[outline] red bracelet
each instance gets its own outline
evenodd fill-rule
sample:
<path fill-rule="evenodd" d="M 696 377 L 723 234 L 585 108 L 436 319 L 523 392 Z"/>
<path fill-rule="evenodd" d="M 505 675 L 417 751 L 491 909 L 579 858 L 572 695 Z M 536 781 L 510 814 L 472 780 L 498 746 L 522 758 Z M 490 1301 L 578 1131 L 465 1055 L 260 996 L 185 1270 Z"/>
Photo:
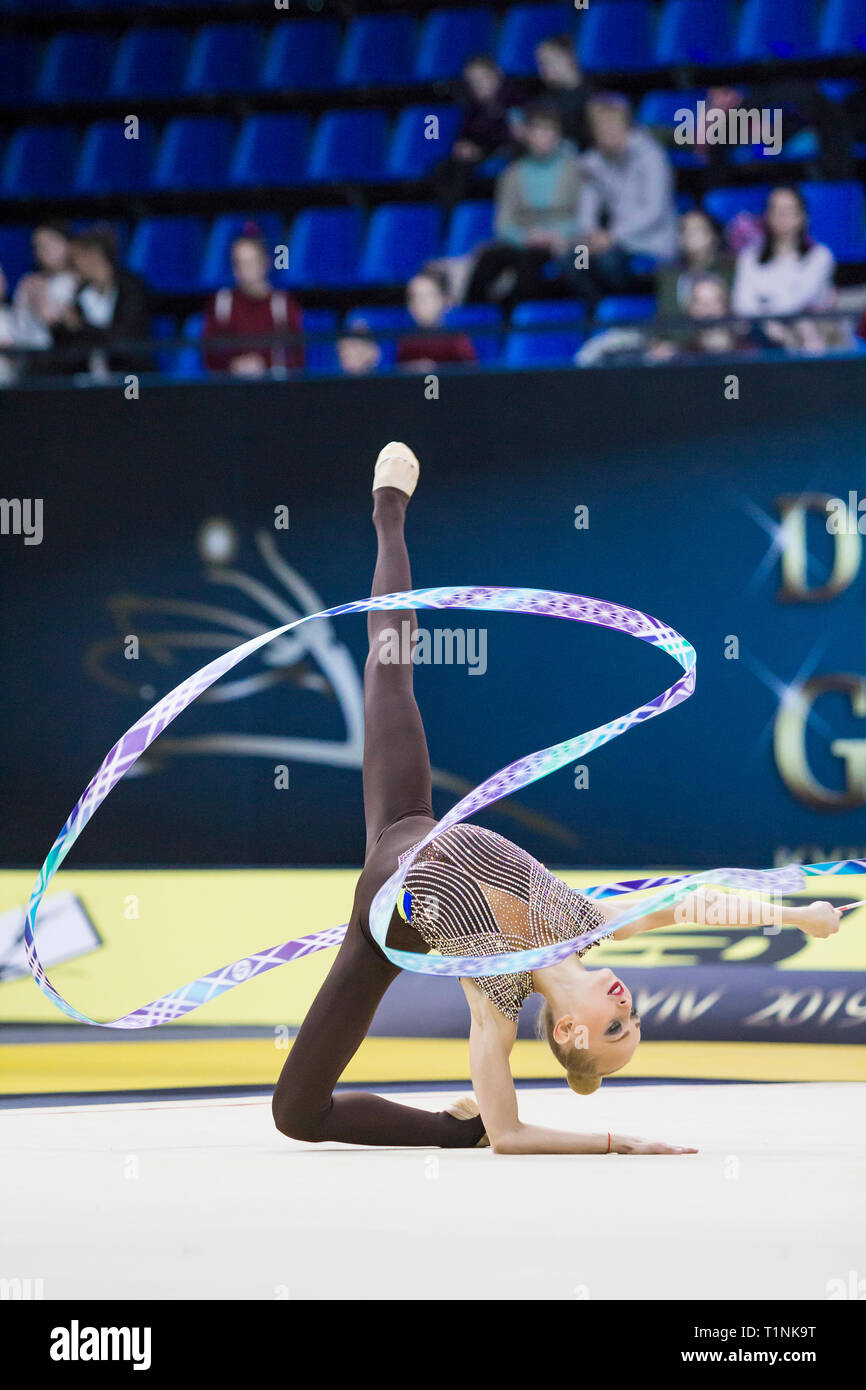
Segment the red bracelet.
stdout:
<path fill-rule="evenodd" d="M 606 1152 L 609 1153 L 611 1152 L 611 1134 L 612 1133 L 608 1132 L 608 1146 Z"/>

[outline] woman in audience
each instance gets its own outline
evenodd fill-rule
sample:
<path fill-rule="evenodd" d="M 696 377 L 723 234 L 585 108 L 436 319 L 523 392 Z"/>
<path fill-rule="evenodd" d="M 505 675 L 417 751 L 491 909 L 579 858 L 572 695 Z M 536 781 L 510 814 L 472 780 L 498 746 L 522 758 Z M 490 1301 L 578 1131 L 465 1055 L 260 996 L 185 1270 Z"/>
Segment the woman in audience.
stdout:
<path fill-rule="evenodd" d="M 737 258 L 732 297 L 733 312 L 751 317 L 773 314 L 788 315 L 831 308 L 833 300 L 834 258 L 828 246 L 811 240 L 808 230 L 808 211 L 802 195 L 794 188 L 780 187 L 773 190 L 768 199 L 763 218 L 764 237 L 759 245 L 745 248 Z M 786 335 L 783 324 L 765 324 L 767 336 L 783 342 Z"/>
<path fill-rule="evenodd" d="M 449 304 L 445 279 L 427 267 L 410 280 L 407 287 L 407 308 L 418 330 L 400 337 L 397 349 L 397 365 L 413 370 L 428 370 L 439 364 L 456 363 L 475 363 L 478 359 L 471 339 L 466 333 L 441 331 Z"/>
<path fill-rule="evenodd" d="M 305 364 L 302 342 L 287 343 L 279 341 L 280 337 L 300 335 L 302 328 L 301 306 L 287 292 L 275 289 L 270 282 L 270 260 L 267 248 L 256 226 L 250 223 L 231 245 L 231 263 L 236 287 L 220 289 L 212 299 L 206 314 L 203 333 L 206 344 L 204 358 L 208 370 L 258 378 L 273 370 L 300 369 Z M 214 340 L 215 346 L 208 346 L 208 340 Z M 273 341 L 255 342 L 270 337 Z"/>
<path fill-rule="evenodd" d="M 119 264 L 115 234 L 110 226 L 96 226 L 75 236 L 71 243 L 71 260 L 79 284 L 75 297 L 52 329 L 54 344 L 64 352 L 58 360 L 59 369 L 72 372 L 87 371 L 93 376 L 102 377 L 116 372 L 149 370 L 152 364 L 149 352 L 136 345 L 148 339 L 150 331 L 147 291 L 143 281 Z M 71 348 L 81 348 L 80 353 L 70 352 Z"/>
<path fill-rule="evenodd" d="M 525 100 L 522 88 L 505 76 L 492 56 L 481 54 L 470 59 L 462 69 L 465 100 L 463 117 L 450 157 L 439 165 L 436 174 L 437 193 L 442 201 L 450 205 L 464 197 L 476 167 L 498 152 L 509 153 L 512 146 L 511 116 Z"/>
<path fill-rule="evenodd" d="M 53 342 L 53 332 L 74 300 L 78 287 L 78 278 L 72 266 L 72 243 L 66 222 L 42 221 L 34 228 L 31 240 L 36 270 L 25 275 L 18 281 L 13 300 L 16 340 L 22 347 L 49 349 Z"/>
<path fill-rule="evenodd" d="M 713 218 L 704 209 L 696 208 L 684 213 L 679 219 L 678 234 L 679 255 L 675 262 L 660 269 L 656 276 L 658 318 L 669 321 L 687 313 L 696 278 L 708 275 L 716 276 L 729 290 L 733 275 L 733 260 L 725 249 L 722 231 Z M 665 338 L 674 341 L 682 341 L 688 331 L 674 329 L 670 331 L 663 330 Z"/>

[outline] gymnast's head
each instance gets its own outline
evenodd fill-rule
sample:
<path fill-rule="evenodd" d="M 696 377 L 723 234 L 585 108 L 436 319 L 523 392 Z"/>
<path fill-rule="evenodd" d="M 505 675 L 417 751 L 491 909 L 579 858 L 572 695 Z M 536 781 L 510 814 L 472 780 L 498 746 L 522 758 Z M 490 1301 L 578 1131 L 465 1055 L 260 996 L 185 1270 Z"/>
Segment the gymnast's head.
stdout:
<path fill-rule="evenodd" d="M 555 988 L 546 994 L 538 1017 L 538 1035 L 545 1041 L 566 1072 L 569 1087 L 578 1094 L 590 1094 L 598 1089 L 604 1077 L 623 1068 L 631 1058 L 640 1040 L 640 1019 L 628 989 L 609 968 L 591 969 L 580 967 L 573 974 L 566 989 Z"/>

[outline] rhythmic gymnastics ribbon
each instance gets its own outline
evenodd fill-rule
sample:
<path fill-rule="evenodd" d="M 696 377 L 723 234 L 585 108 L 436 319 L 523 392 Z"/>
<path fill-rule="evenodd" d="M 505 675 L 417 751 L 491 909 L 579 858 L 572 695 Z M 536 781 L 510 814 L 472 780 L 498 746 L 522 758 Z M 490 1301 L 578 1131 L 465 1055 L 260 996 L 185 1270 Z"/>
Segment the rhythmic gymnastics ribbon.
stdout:
<path fill-rule="evenodd" d="M 162 731 L 205 690 L 255 651 L 305 623 L 344 614 L 412 608 L 486 610 L 556 617 L 612 629 L 640 639 L 671 655 L 683 669 L 683 675 L 653 700 L 598 727 L 524 757 L 493 774 L 461 800 L 430 830 L 376 893 L 370 908 L 370 930 L 387 957 L 400 967 L 418 973 L 469 977 L 503 975 L 551 965 L 650 911 L 679 900 L 701 882 L 784 893 L 801 888 L 807 875 L 863 872 L 866 861 L 856 860 L 764 870 L 722 869 L 692 875 L 654 876 L 586 889 L 586 896 L 598 899 L 650 889 L 660 890 L 619 915 L 615 923 L 604 923 L 577 938 L 527 950 L 476 957 L 430 955 L 393 950 L 386 943 L 387 930 L 404 881 L 417 854 L 442 833 L 496 801 L 582 757 L 638 725 L 669 710 L 690 697 L 695 687 L 696 652 L 688 641 L 668 625 L 641 611 L 590 597 L 537 589 L 448 586 L 392 593 L 338 605 L 261 634 L 214 659 L 161 698 L 111 748 L 58 835 L 41 868 L 29 901 L 23 930 L 27 961 L 38 987 L 66 1016 L 94 1026 L 123 1029 L 147 1028 L 178 1019 L 233 988 L 276 967 L 342 942 L 347 924 L 302 936 L 234 961 L 108 1023 L 91 1019 L 68 1002 L 49 979 L 36 951 L 35 920 L 47 886 L 100 804 Z"/>

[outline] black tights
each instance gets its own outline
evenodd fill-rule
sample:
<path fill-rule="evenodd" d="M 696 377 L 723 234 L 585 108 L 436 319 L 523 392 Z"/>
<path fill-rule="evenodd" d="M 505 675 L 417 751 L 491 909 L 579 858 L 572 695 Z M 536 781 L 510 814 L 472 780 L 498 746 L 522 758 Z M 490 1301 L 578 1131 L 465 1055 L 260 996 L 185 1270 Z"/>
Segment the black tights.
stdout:
<path fill-rule="evenodd" d="M 397 866 L 397 856 L 426 833 L 436 821 L 432 810 L 430 762 L 423 725 L 413 693 L 413 663 L 381 661 L 380 635 L 391 627 L 401 634 L 403 621 L 418 626 L 413 609 L 368 613 L 369 652 L 364 673 L 365 723 L 363 786 L 367 841 L 364 868 L 358 882 L 346 938 L 294 1041 L 273 1094 L 274 1121 L 281 1132 L 297 1140 L 452 1148 L 474 1146 L 484 1133 L 481 1119 L 460 1120 L 444 1112 L 421 1111 L 368 1093 L 345 1092 L 335 1097 L 332 1090 L 366 1035 L 382 996 L 399 972 L 370 937 L 369 908 L 376 891 Z M 411 572 L 403 532 L 407 498 L 399 489 L 385 488 L 375 491 L 373 517 L 379 542 L 371 595 L 411 589 Z M 421 942 L 396 918 L 388 940 L 403 949 L 419 949 Z"/>

